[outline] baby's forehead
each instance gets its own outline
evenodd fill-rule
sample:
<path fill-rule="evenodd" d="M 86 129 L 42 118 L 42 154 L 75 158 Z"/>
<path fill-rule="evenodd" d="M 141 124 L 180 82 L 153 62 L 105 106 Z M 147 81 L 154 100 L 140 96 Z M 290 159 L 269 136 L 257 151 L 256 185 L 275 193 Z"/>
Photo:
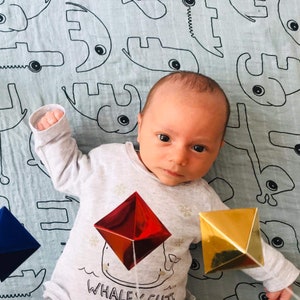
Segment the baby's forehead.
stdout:
<path fill-rule="evenodd" d="M 216 89 L 212 90 L 200 90 L 195 87 L 191 87 L 187 85 L 185 85 L 181 82 L 167 82 L 157 87 L 151 96 L 150 101 L 148 101 L 159 105 L 163 101 L 168 101 L 172 102 L 173 100 L 181 104 L 178 100 L 182 99 L 182 104 L 191 103 L 198 104 L 208 103 L 213 104 L 220 105 L 225 103 L 225 97 L 222 92 Z"/>
<path fill-rule="evenodd" d="M 164 80 L 155 85 L 149 94 L 143 110 L 143 114 L 151 106 L 155 109 L 163 103 L 167 102 L 172 105 L 172 101 L 176 102 L 176 106 L 180 106 L 180 101 L 177 100 L 182 99 L 182 106 L 187 104 L 195 106 L 199 105 L 207 105 L 214 106 L 217 108 L 225 108 L 226 112 L 226 97 L 218 87 L 213 88 L 210 86 L 193 84 L 184 80 L 178 79 L 176 80 L 170 79 Z"/>

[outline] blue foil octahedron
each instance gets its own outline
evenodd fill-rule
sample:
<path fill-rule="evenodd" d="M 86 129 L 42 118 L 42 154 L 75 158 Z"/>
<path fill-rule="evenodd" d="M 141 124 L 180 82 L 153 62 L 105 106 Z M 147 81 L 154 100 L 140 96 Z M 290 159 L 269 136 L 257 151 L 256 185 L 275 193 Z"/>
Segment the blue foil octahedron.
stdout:
<path fill-rule="evenodd" d="M 40 247 L 40 245 L 25 228 L 5 206 L 0 209 L 0 278 L 1 282 L 5 280 L 12 273 Z"/>

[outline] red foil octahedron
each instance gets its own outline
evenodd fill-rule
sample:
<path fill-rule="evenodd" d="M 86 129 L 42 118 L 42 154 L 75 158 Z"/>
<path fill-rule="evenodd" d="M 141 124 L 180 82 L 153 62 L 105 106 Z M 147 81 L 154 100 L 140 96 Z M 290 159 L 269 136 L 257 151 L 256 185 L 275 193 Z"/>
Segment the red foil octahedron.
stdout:
<path fill-rule="evenodd" d="M 137 192 L 135 192 L 115 209 L 96 223 L 93 225 L 103 237 L 128 270 L 129 270 L 133 267 L 167 239 L 172 235 L 170 233 L 165 227 Z"/>

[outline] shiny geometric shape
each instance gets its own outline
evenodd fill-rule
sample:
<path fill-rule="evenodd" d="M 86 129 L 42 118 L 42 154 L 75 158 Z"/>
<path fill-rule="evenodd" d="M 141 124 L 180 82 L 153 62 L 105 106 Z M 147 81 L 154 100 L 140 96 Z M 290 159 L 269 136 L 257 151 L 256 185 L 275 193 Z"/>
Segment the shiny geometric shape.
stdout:
<path fill-rule="evenodd" d="M 103 237 L 128 270 L 129 270 L 149 254 L 172 235 L 170 233 L 165 227 L 137 192 L 135 192 L 115 209 L 96 223 L 93 225 Z"/>
<path fill-rule="evenodd" d="M 262 266 L 264 263 L 262 247 L 258 212 L 258 208 L 244 208 L 240 209 L 234 209 L 204 212 L 200 212 L 200 225 L 202 236 L 202 243 L 204 267 L 205 273 L 208 273 L 222 270 L 233 269 L 242 269 Z"/>
<path fill-rule="evenodd" d="M 13 215 L 5 206 L 0 209 L 0 278 L 1 282 L 3 281 L 16 269 L 29 257 L 40 247 L 40 245 L 25 228 Z"/>

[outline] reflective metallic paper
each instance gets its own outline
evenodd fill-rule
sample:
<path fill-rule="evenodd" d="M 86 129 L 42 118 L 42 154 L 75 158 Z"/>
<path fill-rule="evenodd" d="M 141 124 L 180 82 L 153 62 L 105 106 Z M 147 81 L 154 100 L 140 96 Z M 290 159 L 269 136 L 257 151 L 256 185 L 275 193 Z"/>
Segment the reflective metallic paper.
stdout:
<path fill-rule="evenodd" d="M 0 210 L 0 280 L 3 281 L 12 273 L 26 260 L 41 246 L 25 228 L 7 208 L 4 205 Z"/>
<path fill-rule="evenodd" d="M 202 238 L 202 243 L 204 266 L 205 273 L 229 269 L 241 269 L 261 266 L 264 264 L 259 223 L 258 208 L 243 208 L 241 209 L 233 209 L 216 211 L 204 212 L 199 213 Z"/>
<path fill-rule="evenodd" d="M 168 238 L 172 235 L 165 227 L 137 192 L 136 192 L 114 210 L 100 220 L 94 225 L 95 227 L 103 237 L 128 270 L 130 269 L 144 258 Z"/>

